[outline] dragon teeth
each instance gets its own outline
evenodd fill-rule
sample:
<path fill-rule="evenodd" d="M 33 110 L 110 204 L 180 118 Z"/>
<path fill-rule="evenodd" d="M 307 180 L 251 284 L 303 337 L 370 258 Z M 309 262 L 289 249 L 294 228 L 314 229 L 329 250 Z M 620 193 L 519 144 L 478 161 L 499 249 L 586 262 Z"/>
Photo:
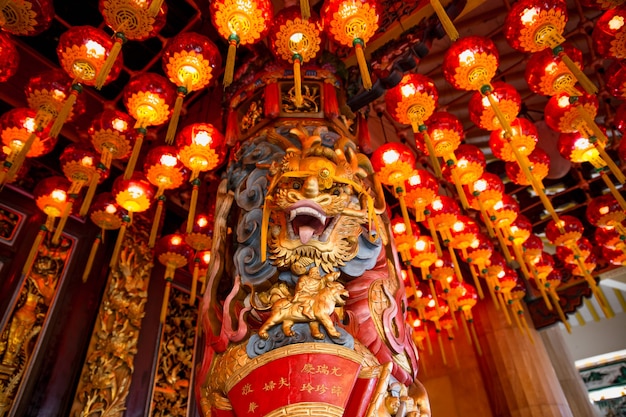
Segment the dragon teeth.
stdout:
<path fill-rule="evenodd" d="M 308 207 L 299 207 L 290 211 L 290 221 L 294 220 L 296 216 L 301 215 L 305 215 L 317 218 L 321 223 L 326 223 L 326 216 L 322 214 L 318 211 L 312 208 Z"/>

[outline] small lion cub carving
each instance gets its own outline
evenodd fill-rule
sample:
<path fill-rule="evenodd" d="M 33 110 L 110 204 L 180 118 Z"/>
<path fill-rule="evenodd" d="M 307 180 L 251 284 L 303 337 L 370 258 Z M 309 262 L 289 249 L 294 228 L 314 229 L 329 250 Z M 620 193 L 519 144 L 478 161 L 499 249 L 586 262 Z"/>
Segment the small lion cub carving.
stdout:
<path fill-rule="evenodd" d="M 285 335 L 289 337 L 294 335 L 292 328 L 294 323 L 308 322 L 310 327 L 312 336 L 317 339 L 324 339 L 324 335 L 320 330 L 320 324 L 324 326 L 329 335 L 334 338 L 342 336 L 335 327 L 330 317 L 336 307 L 345 305 L 345 300 L 349 294 L 342 284 L 336 281 L 341 272 L 332 272 L 321 278 L 318 268 L 312 267 L 307 274 L 300 276 L 293 297 L 288 293 L 284 293 L 284 297 L 274 298 L 271 308 L 271 315 L 263 324 L 259 330 L 259 336 L 264 339 L 269 338 L 268 329 L 277 324 L 282 324 L 282 329 Z"/>

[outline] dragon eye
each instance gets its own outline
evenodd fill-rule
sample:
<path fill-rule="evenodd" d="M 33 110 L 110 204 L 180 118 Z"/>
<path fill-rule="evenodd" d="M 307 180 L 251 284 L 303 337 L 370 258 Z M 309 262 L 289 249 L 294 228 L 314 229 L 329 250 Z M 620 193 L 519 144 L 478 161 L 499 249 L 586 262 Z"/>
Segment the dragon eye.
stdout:
<path fill-rule="evenodd" d="M 332 192 L 333 195 L 338 196 L 341 194 L 341 189 L 339 188 L 334 188 Z"/>
<path fill-rule="evenodd" d="M 299 181 L 295 181 L 292 186 L 294 190 L 295 189 L 300 189 L 301 187 L 301 183 Z"/>

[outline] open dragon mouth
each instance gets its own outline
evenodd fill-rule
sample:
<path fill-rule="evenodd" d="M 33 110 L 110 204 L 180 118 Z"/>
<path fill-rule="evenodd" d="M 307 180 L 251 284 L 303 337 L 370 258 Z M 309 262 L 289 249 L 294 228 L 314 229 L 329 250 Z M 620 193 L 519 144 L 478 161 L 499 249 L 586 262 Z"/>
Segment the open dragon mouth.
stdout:
<path fill-rule="evenodd" d="M 293 233 L 299 237 L 300 241 L 304 244 L 308 243 L 312 237 L 323 240 L 327 237 L 325 232 L 327 228 L 333 221 L 336 217 L 327 217 L 322 208 L 314 202 L 308 201 L 300 201 L 292 206 L 289 210 L 289 221 L 291 225 Z"/>

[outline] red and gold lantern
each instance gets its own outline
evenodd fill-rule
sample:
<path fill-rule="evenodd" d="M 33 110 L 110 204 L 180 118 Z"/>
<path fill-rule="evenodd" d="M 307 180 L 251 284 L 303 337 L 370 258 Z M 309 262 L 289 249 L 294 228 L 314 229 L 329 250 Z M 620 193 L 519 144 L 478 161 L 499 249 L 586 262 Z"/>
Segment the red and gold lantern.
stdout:
<path fill-rule="evenodd" d="M 206 277 L 203 277 L 206 273 L 210 259 L 210 250 L 212 245 L 213 225 L 212 219 L 208 215 L 200 214 L 195 217 L 191 232 L 185 234 L 185 241 L 194 251 L 192 266 L 192 283 L 190 295 L 190 304 L 194 305 L 196 296 L 198 280 L 201 274 L 204 285 Z M 183 228 L 186 230 L 186 226 Z"/>
<path fill-rule="evenodd" d="M 223 154 L 222 150 L 225 145 L 225 141 L 224 137 L 213 125 L 205 123 L 196 123 L 187 126 L 180 131 L 176 139 L 176 145 L 179 150 L 179 158 L 184 165 L 191 171 L 190 180 L 193 187 L 188 216 L 186 233 L 190 233 L 193 226 L 200 182 L 199 174 L 213 169 L 223 162 Z"/>
<path fill-rule="evenodd" d="M 422 169 L 416 169 L 406 181 L 406 189 L 405 200 L 409 208 L 415 209 L 416 221 L 422 221 L 425 219 L 424 214 L 424 210 L 434 199 L 438 195 L 439 185 L 435 177 L 427 171 Z"/>
<path fill-rule="evenodd" d="M 128 40 L 141 41 L 156 36 L 166 23 L 167 6 L 165 2 L 161 2 L 155 14 L 152 8 L 156 8 L 158 1 L 153 1 L 149 8 L 146 6 L 144 1 L 129 0 L 99 0 L 99 9 L 107 26 L 114 31 L 114 42 L 106 61 L 98 73 L 95 86 L 99 89 L 103 86 L 109 75 L 111 69 L 117 60 L 123 46 Z"/>
<path fill-rule="evenodd" d="M 111 167 L 112 160 L 125 160 L 130 155 L 138 133 L 134 128 L 135 120 L 125 113 L 117 110 L 106 110 L 95 117 L 88 129 L 88 133 L 92 144 L 95 150 L 101 154 L 100 158 L 101 162 L 107 170 Z"/>
<path fill-rule="evenodd" d="M 271 24 L 273 17 L 273 6 L 271 0 L 215 0 L 210 3 L 211 18 L 213 25 L 222 37 L 228 40 L 229 46 L 223 83 L 226 88 L 232 83 L 233 79 L 236 49 L 238 45 L 248 45 L 253 44 L 261 40 L 266 34 Z"/>
<path fill-rule="evenodd" d="M 469 115 L 472 122 L 481 128 L 491 131 L 499 129 L 503 127 L 490 103 L 489 98 L 478 91 L 473 93 L 468 104 L 469 108 Z M 521 108 L 521 96 L 513 86 L 501 81 L 496 81 L 492 83 L 491 98 L 497 103 L 499 112 L 503 115 L 506 120 L 510 122 L 516 118 Z"/>
<path fill-rule="evenodd" d="M 0 185 L 12 181 L 22 165 L 26 157 L 32 158 L 46 154 L 52 150 L 57 141 L 56 139 L 49 136 L 49 128 L 37 128 L 36 117 L 36 111 L 29 108 L 14 108 L 0 116 L 0 137 L 3 147 L 3 151 L 7 156 L 3 164 L 3 168 L 0 172 Z"/>
<path fill-rule="evenodd" d="M 409 234 L 413 234 L 410 228 L 410 221 L 405 200 L 405 182 L 412 174 L 415 167 L 415 158 L 410 148 L 404 144 L 398 143 L 386 143 L 375 150 L 371 157 L 372 165 L 381 183 L 392 186 L 394 194 L 399 200 L 403 218 Z"/>
<path fill-rule="evenodd" d="M 365 45 L 377 31 L 379 27 L 379 17 L 382 12 L 381 7 L 377 0 L 326 0 L 322 6 L 322 17 L 324 28 L 328 35 L 340 45 L 348 47 L 354 47 L 361 75 L 363 87 L 367 90 L 372 89 L 372 84 L 364 53 Z"/>
<path fill-rule="evenodd" d="M 429 154 L 433 168 L 437 176 L 441 178 L 441 171 L 433 143 L 429 135 L 427 126 L 424 124 L 436 109 L 438 100 L 438 93 L 434 83 L 431 79 L 423 75 L 414 73 L 410 73 L 405 75 L 398 85 L 388 90 L 385 96 L 385 101 L 388 112 L 398 123 L 411 124 L 414 134 L 422 132 Z"/>
<path fill-rule="evenodd" d="M 626 6 L 622 5 L 608 10 L 596 21 L 594 29 L 592 33 L 592 39 L 595 51 L 602 56 L 606 58 L 611 58 L 622 59 L 626 58 L 626 29 L 624 25 L 626 20 Z"/>
<path fill-rule="evenodd" d="M 165 139 L 166 144 L 173 144 L 184 97 L 191 92 L 200 90 L 207 87 L 215 77 L 216 68 L 221 68 L 221 56 L 215 44 L 206 36 L 193 32 L 182 32 L 169 40 L 163 52 L 162 59 L 163 70 L 171 82 L 177 86 L 177 96 Z"/>
<path fill-rule="evenodd" d="M 270 30 L 271 47 L 277 57 L 293 65 L 294 76 L 295 102 L 296 107 L 301 107 L 303 103 L 302 92 L 302 78 L 300 69 L 302 65 L 316 57 L 320 51 L 321 35 L 319 28 L 320 24 L 316 16 L 314 15 L 307 19 L 301 16 L 301 12 L 297 6 L 291 6 L 282 10 L 276 15 Z"/>
<path fill-rule="evenodd" d="M 148 243 L 149 247 L 153 247 L 156 241 L 157 232 L 160 225 L 163 207 L 165 200 L 164 191 L 179 188 L 188 178 L 188 172 L 183 164 L 178 158 L 178 149 L 172 146 L 159 146 L 150 150 L 146 156 L 144 163 L 144 173 L 151 184 L 157 188 L 155 196 L 157 200 L 157 206 Z"/>
<path fill-rule="evenodd" d="M 564 62 L 549 49 L 545 49 L 531 55 L 528 61 L 525 72 L 525 79 L 529 87 L 534 93 L 547 96 L 552 96 L 564 92 L 575 97 L 582 94 L 576 87 L 577 79 Z M 572 60 L 576 66 L 582 70 L 582 52 L 567 43 L 562 45 L 564 51 Z"/>
<path fill-rule="evenodd" d="M 137 161 L 146 131 L 146 127 L 162 125 L 168 120 L 171 114 L 171 109 L 175 100 L 176 92 L 172 84 L 164 77 L 155 73 L 143 73 L 132 78 L 124 89 L 124 103 L 129 113 L 136 121 L 135 127 L 138 133 L 136 137 L 132 152 L 126 167 L 124 178 L 129 179 L 133 172 Z"/>
<path fill-rule="evenodd" d="M 174 279 L 175 270 L 186 266 L 193 252 L 192 248 L 186 243 L 182 234 L 175 233 L 162 237 L 157 243 L 155 247 L 155 255 L 161 264 L 166 267 L 165 276 L 166 283 L 162 307 L 160 317 L 160 322 L 165 323 L 171 287 L 171 283 Z"/>

